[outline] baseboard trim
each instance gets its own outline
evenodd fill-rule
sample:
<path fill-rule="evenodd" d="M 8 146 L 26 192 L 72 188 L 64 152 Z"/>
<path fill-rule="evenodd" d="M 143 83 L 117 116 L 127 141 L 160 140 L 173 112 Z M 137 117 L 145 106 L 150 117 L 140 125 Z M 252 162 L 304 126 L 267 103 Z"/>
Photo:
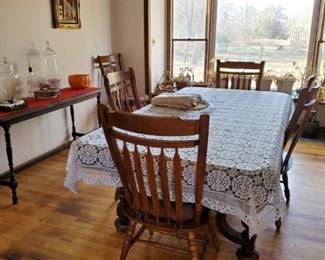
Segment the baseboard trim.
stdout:
<path fill-rule="evenodd" d="M 38 163 L 46 159 L 63 150 L 69 147 L 71 143 L 70 141 L 69 141 L 51 150 L 29 160 L 19 165 L 14 167 L 14 173 L 16 174 Z M 9 170 L 6 171 L 0 174 L 0 178 L 2 178 L 9 174 Z"/>

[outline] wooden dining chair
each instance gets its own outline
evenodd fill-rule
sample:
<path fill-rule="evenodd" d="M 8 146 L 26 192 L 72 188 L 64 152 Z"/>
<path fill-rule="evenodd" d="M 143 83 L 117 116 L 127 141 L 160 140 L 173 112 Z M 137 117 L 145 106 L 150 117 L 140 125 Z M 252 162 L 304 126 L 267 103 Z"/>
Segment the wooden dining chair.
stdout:
<path fill-rule="evenodd" d="M 120 111 L 131 112 L 142 107 L 142 105 L 139 99 L 136 83 L 134 69 L 130 67 L 128 71 L 123 71 L 111 72 L 104 76 L 104 82 L 105 88 L 107 95 L 110 108 L 115 111 Z M 130 89 L 131 91 L 131 96 L 130 93 Z"/>
<path fill-rule="evenodd" d="M 199 259 L 207 247 L 210 240 L 214 241 L 214 246 L 218 248 L 218 241 L 214 231 L 203 243 L 203 249 L 199 252 L 197 244 L 195 230 L 209 224 L 209 210 L 201 205 L 206 164 L 209 123 L 209 115 L 201 115 L 199 120 L 183 120 L 179 118 L 165 117 L 153 117 L 122 112 L 110 112 L 108 107 L 100 104 L 99 111 L 100 119 L 112 157 L 116 165 L 124 190 L 125 196 L 128 206 L 125 212 L 130 220 L 123 245 L 120 258 L 121 260 L 125 259 L 131 246 L 136 242 L 140 242 L 161 248 L 165 248 L 178 252 L 190 253 L 192 259 Z M 185 203 L 183 199 L 181 153 L 184 148 L 197 150 L 196 171 L 192 173 L 196 175 L 195 198 L 195 203 Z M 167 235 L 172 235 L 188 240 L 189 250 L 172 247 L 152 240 L 147 240 L 140 238 L 145 230 L 152 234 L 156 232 Z M 165 137 L 177 137 L 177 140 L 173 139 L 161 140 Z M 137 224 L 141 225 L 140 229 L 135 233 Z M 179 137 L 189 136 L 181 141 Z"/>
<path fill-rule="evenodd" d="M 288 181 L 288 172 L 292 166 L 292 159 L 291 155 L 300 137 L 309 118 L 311 112 L 316 101 L 317 94 L 319 90 L 320 86 L 318 80 L 313 76 L 307 80 L 307 86 L 300 91 L 299 98 L 296 105 L 294 113 L 287 127 L 285 134 L 284 144 L 284 148 L 286 147 L 292 137 L 292 139 L 288 148 L 287 152 L 284 153 L 281 174 L 282 172 L 282 180 L 284 185 L 285 191 L 285 196 L 288 203 L 290 197 L 290 193 Z"/>
<path fill-rule="evenodd" d="M 103 78 L 108 75 L 108 74 L 113 72 L 124 71 L 124 68 L 122 59 L 122 55 L 119 53 L 116 55 L 112 55 L 114 54 L 109 55 L 105 55 L 101 56 L 99 54 L 95 60 L 95 63 L 99 63 L 98 64 L 100 68 L 101 72 Z M 148 104 L 150 103 L 149 99 L 150 98 L 146 95 L 139 97 L 140 104 L 143 106 Z M 129 107 L 131 107 L 135 108 L 134 102 L 135 104 L 135 102 L 133 97 L 129 95 L 129 91 L 127 88 L 126 91 L 129 96 L 128 101 L 130 102 Z M 105 78 L 104 80 L 104 85 L 105 83 Z"/>
<path fill-rule="evenodd" d="M 256 84 L 256 90 L 260 90 L 261 81 L 263 74 L 265 62 L 263 61 L 260 63 L 251 62 L 229 61 L 222 62 L 219 60 L 217 60 L 216 81 L 216 87 L 218 88 L 251 90 L 252 84 L 252 80 L 256 79 L 255 80 Z"/>
<path fill-rule="evenodd" d="M 102 75 L 106 75 L 109 73 L 119 71 L 123 71 L 124 69 L 122 59 L 122 55 L 119 53 L 115 55 L 114 54 L 106 55 L 98 55 L 96 59 L 95 58 L 95 63 L 98 63 L 99 67 L 101 71 Z"/>

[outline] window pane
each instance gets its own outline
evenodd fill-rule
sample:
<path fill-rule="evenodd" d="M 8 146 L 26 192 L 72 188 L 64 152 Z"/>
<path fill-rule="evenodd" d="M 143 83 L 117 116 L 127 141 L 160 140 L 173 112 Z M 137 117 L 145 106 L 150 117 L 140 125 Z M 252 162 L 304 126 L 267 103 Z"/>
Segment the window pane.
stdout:
<path fill-rule="evenodd" d="M 205 41 L 174 41 L 174 47 L 173 45 L 174 50 L 173 57 L 173 77 L 177 77 L 182 70 L 186 67 L 190 68 L 193 72 L 193 76 L 192 80 L 198 82 L 204 80 L 204 72 L 205 50 Z"/>
<path fill-rule="evenodd" d="M 217 27 L 217 31 L 216 58 L 223 60 L 234 60 L 257 61 L 266 60 L 266 66 L 265 70 L 280 76 L 288 72 L 294 72 L 293 62 L 296 62 L 303 70 L 306 64 L 313 6 L 314 1 L 308 0 L 289 0 L 285 1 L 281 0 L 266 1 L 258 0 L 218 0 Z"/>
<path fill-rule="evenodd" d="M 206 0 L 173 0 L 173 38 L 180 38 L 184 39 L 191 38 L 205 38 L 205 28 L 206 6 Z"/>

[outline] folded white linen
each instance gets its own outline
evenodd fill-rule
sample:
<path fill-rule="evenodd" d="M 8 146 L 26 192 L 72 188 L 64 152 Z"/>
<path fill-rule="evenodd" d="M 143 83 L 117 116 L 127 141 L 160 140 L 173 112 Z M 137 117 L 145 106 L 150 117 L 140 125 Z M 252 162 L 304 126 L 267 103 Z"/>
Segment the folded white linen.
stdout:
<path fill-rule="evenodd" d="M 185 95 L 173 94 L 161 94 L 161 95 L 154 97 L 151 102 L 153 105 L 166 107 L 179 109 L 186 110 L 194 107 L 198 105 L 202 101 L 202 97 L 200 95 L 192 94 Z"/>

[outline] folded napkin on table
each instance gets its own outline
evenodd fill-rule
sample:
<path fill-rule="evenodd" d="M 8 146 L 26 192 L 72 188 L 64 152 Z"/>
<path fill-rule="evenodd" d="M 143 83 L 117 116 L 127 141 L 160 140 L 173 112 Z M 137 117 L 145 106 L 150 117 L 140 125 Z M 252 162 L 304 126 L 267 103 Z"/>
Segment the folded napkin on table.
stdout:
<path fill-rule="evenodd" d="M 154 105 L 158 106 L 162 106 L 172 108 L 187 110 L 196 106 L 202 101 L 202 97 L 199 95 L 194 94 L 190 94 L 186 95 L 186 94 L 182 95 L 168 94 L 162 94 L 153 98 L 151 103 Z"/>

